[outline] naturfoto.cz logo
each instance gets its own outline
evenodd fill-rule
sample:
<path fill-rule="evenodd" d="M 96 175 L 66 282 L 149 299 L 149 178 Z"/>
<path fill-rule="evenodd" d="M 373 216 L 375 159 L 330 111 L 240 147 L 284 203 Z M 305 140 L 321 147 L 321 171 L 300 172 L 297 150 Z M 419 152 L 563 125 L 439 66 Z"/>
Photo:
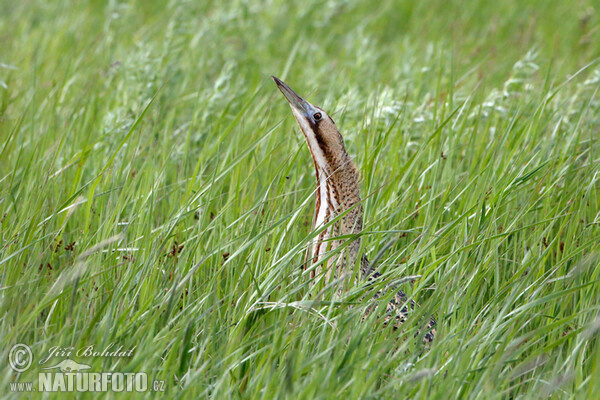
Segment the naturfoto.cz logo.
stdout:
<path fill-rule="evenodd" d="M 10 388 L 12 392 L 102 392 L 130 392 L 165 391 L 164 381 L 154 380 L 150 388 L 146 372 L 93 372 L 90 365 L 78 362 L 70 358 L 66 358 L 60 361 L 41 368 L 43 370 L 53 370 L 53 372 L 39 372 L 37 386 L 33 386 L 33 382 L 10 382 Z M 42 357 L 38 364 L 43 365 L 53 357 L 71 357 L 75 355 L 83 357 L 131 357 L 135 348 L 127 350 L 111 344 L 101 351 L 94 350 L 94 346 L 88 346 L 77 350 L 70 348 L 52 347 L 46 356 Z M 30 347 L 21 343 L 13 346 L 9 352 L 8 362 L 11 368 L 18 373 L 24 372 L 32 366 L 34 357 Z"/>

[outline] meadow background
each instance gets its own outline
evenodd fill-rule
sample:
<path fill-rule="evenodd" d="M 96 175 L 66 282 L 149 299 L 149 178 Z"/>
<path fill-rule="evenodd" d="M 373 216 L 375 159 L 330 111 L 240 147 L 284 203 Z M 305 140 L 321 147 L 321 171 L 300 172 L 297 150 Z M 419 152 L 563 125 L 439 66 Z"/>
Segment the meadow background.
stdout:
<path fill-rule="evenodd" d="M 166 383 L 166 392 L 139 396 L 183 398 L 479 398 L 483 399 L 600 398 L 600 99 L 600 7 L 596 1 L 400 1 L 375 3 L 354 1 L 154 1 L 4 1 L 0 5 L 0 397 L 13 397 L 8 383 L 37 380 L 37 359 L 28 371 L 16 375 L 6 361 L 13 343 L 28 343 L 38 358 L 54 346 L 137 346 L 132 358 L 73 358 L 96 371 L 143 372 Z M 388 280 L 402 280 L 401 288 L 420 304 L 400 332 L 385 328 L 375 313 L 362 322 L 369 288 L 351 287 L 338 303 L 327 288 L 320 299 L 309 297 L 308 276 L 300 268 L 311 233 L 312 197 L 315 183 L 310 156 L 286 102 L 268 76 L 276 74 L 307 99 L 332 113 L 361 172 L 365 212 L 364 251 L 378 263 Z M 432 314 L 438 319 L 436 342 L 426 346 L 420 341 L 422 322 Z"/>

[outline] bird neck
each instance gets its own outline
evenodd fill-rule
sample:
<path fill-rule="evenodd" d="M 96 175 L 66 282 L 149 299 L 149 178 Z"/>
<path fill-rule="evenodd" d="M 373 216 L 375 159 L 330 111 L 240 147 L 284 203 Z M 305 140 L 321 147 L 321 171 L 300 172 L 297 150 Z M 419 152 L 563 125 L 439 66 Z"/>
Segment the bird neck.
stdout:
<path fill-rule="evenodd" d="M 363 222 L 363 212 L 360 195 L 359 184 L 359 176 L 356 168 L 350 157 L 344 152 L 338 159 L 329 161 L 325 166 L 321 165 L 315 160 L 315 167 L 317 182 L 317 188 L 315 196 L 315 205 L 314 228 L 318 229 L 329 223 L 339 215 L 344 214 L 339 220 L 321 232 L 313 244 L 312 261 L 317 262 L 324 256 L 328 249 L 332 250 L 342 244 L 343 240 L 328 241 L 328 239 L 342 235 L 357 234 L 362 230 Z M 352 265 L 358 255 L 360 244 L 360 238 L 352 240 L 341 266 Z M 329 280 L 329 272 L 326 279 Z M 320 272 L 320 267 L 316 272 Z"/>
<path fill-rule="evenodd" d="M 361 202 L 359 184 L 359 175 L 353 162 L 349 156 L 344 152 L 342 156 L 335 160 L 330 160 L 324 167 L 315 161 L 315 170 L 317 182 L 316 201 L 316 216 L 321 210 L 321 215 L 327 214 L 334 217 L 356 206 L 356 204 Z M 324 221 L 315 220 L 315 227 L 317 227 Z M 356 229 L 350 232 L 345 232 L 343 228 L 341 234 L 356 233 Z M 362 207 L 359 213 L 356 217 L 362 218 Z"/>

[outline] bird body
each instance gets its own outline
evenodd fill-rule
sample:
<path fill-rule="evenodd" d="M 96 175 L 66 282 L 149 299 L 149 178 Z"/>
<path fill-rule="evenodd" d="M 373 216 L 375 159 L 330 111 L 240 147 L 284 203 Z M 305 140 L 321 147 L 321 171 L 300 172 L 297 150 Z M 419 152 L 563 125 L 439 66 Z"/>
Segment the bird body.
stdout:
<path fill-rule="evenodd" d="M 303 99 L 278 78 L 272 77 L 289 102 L 294 116 L 307 142 L 314 164 L 317 182 L 315 193 L 315 214 L 313 220 L 313 229 L 321 228 L 341 215 L 340 219 L 323 230 L 314 241 L 310 250 L 309 261 L 317 265 L 325 256 L 328 251 L 334 250 L 341 245 L 343 240 L 329 240 L 339 236 L 360 234 L 363 227 L 363 211 L 359 188 L 359 174 L 351 158 L 346 152 L 343 139 L 333 120 L 326 112 Z M 327 263 L 324 277 L 326 283 L 348 274 L 359 256 L 360 237 L 355 237 L 336 261 L 331 259 Z M 311 272 L 311 279 L 320 276 L 323 271 L 320 266 Z"/>
<path fill-rule="evenodd" d="M 310 272 L 311 279 L 323 276 L 326 283 L 349 276 L 359 256 L 360 248 L 360 233 L 363 227 L 363 210 L 359 187 L 359 174 L 351 158 L 346 151 L 342 136 L 331 117 L 322 109 L 313 105 L 295 93 L 289 86 L 279 79 L 272 76 L 279 89 L 289 102 L 294 116 L 307 142 L 314 164 L 317 182 L 313 230 L 325 227 L 314 240 L 309 250 L 308 261 L 316 265 L 325 265 L 325 274 L 320 266 Z M 414 307 L 414 302 L 409 300 L 403 291 L 396 291 L 394 298 L 388 301 L 386 322 L 395 317 L 395 328 L 405 320 L 409 309 Z M 381 276 L 369 263 L 363 255 L 360 259 L 360 270 L 362 278 L 372 283 Z M 331 258 L 325 261 L 328 252 L 335 250 L 344 243 L 344 239 L 334 239 L 338 237 L 349 238 L 350 242 L 337 258 Z M 435 320 L 431 318 L 424 339 L 427 343 L 433 340 Z M 385 291 L 380 290 L 374 297 L 380 299 Z"/>

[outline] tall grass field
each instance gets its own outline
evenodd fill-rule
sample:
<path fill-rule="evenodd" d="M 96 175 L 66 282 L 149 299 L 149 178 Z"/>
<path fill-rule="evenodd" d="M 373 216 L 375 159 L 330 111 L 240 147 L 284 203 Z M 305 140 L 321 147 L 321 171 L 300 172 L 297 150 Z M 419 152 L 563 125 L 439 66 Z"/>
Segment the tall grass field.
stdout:
<path fill-rule="evenodd" d="M 594 0 L 418 1 L 158 1 L 2 1 L 0 8 L 0 398 L 435 399 L 600 399 L 600 5 Z M 307 248 L 319 232 L 313 230 L 315 175 L 310 152 L 286 102 L 269 75 L 280 77 L 301 95 L 332 115 L 360 172 L 365 224 L 361 237 L 362 252 L 377 263 L 380 272 L 418 304 L 398 331 L 383 323 L 386 303 L 372 300 L 374 288 L 353 279 L 342 292 L 327 286 L 315 291 L 304 265 Z M 39 375 L 65 376 L 57 365 L 66 359 L 89 366 L 87 373 L 144 374 L 148 383 L 145 390 L 66 391 L 58 384 L 40 388 Z M 425 324 L 432 315 L 437 321 L 435 341 L 424 344 Z M 15 351 L 15 345 L 26 345 L 31 354 Z"/>

